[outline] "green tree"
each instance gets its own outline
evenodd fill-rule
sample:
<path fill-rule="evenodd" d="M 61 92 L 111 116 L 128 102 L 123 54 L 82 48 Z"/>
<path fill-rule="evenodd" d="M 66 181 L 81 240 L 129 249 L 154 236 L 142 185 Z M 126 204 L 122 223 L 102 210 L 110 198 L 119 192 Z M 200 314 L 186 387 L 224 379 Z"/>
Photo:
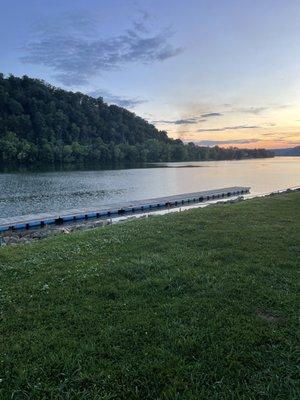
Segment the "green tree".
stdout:
<path fill-rule="evenodd" d="M 199 147 L 192 143 L 186 145 L 182 141 L 170 139 L 165 131 L 160 131 L 153 125 L 129 111 L 115 105 L 107 105 L 100 96 L 96 99 L 78 92 L 73 93 L 52 86 L 42 81 L 25 76 L 18 78 L 11 75 L 7 77 L 0 73 L 0 164 L 51 163 L 87 162 L 94 161 L 104 163 L 134 162 L 181 161 L 189 160 L 236 159 L 254 157 L 271 157 L 272 153 L 262 149 L 211 148 Z"/>

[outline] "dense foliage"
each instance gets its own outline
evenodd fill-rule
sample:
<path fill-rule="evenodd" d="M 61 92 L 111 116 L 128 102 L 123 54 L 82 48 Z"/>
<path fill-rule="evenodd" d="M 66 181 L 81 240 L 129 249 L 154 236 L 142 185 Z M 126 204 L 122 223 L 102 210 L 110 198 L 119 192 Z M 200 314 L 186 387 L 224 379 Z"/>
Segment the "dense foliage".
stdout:
<path fill-rule="evenodd" d="M 42 81 L 24 76 L 20 78 L 12 76 L 6 77 L 0 73 L 0 164 L 7 164 L 15 163 L 20 164 L 86 162 L 116 163 L 123 162 L 142 162 L 223 159 L 237 159 L 251 157 L 265 157 L 273 155 L 264 149 L 248 150 L 233 148 L 225 149 L 217 147 L 210 148 L 197 146 L 193 143 L 185 144 L 180 140 L 175 140 L 168 138 L 167 133 L 156 129 L 153 125 L 125 109 L 114 105 L 106 105 L 101 97 L 96 99 L 78 92 L 75 93 L 56 88 Z"/>

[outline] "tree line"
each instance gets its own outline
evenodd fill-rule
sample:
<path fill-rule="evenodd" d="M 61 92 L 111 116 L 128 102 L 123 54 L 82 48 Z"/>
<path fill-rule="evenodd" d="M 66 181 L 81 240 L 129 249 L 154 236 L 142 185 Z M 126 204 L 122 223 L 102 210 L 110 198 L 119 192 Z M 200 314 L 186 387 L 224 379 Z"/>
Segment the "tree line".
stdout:
<path fill-rule="evenodd" d="M 106 163 L 181 161 L 219 160 L 267 157 L 273 156 L 272 152 L 262 149 L 246 149 L 197 146 L 193 143 L 184 144 L 181 140 L 170 139 L 165 131 L 160 131 L 153 125 L 125 109 L 117 106 L 106 104 L 101 97 L 96 99 L 81 93 L 66 91 L 52 86 L 40 80 L 30 78 L 26 76 L 19 78 L 12 75 L 6 77 L 0 73 L 0 165 L 21 165 L 79 163 Z"/>

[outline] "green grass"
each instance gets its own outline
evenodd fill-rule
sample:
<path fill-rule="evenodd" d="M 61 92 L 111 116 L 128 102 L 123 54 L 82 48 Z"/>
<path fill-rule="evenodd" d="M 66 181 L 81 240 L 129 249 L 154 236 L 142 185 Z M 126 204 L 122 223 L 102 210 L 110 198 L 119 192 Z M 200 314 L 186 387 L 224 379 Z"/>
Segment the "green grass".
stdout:
<path fill-rule="evenodd" d="M 228 205 L 222 205 L 130 222 L 123 224 L 51 238 L 39 242 L 0 249 L 2 338 L 1 342 L 0 399 L 6 399 L 206 399 L 298 399 L 297 362 L 297 314 L 299 305 L 297 272 L 300 262 L 300 192 Z"/>

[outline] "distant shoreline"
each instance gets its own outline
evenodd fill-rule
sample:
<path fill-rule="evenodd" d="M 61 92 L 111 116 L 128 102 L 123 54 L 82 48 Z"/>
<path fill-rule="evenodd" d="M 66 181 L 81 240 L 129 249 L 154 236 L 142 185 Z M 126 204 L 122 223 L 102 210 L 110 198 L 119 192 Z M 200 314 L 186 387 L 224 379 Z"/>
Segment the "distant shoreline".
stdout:
<path fill-rule="evenodd" d="M 166 165 L 169 164 L 200 163 L 204 163 L 228 161 L 262 160 L 263 159 L 273 159 L 280 156 L 272 156 L 270 157 L 250 157 L 238 159 L 224 159 L 216 160 L 212 159 L 206 160 L 196 160 L 174 161 L 147 162 L 145 163 L 136 162 L 130 163 L 59 163 L 51 163 L 49 164 L 39 163 L 32 165 L 11 165 L 13 164 L 6 165 L 0 164 L 0 173 L 37 172 L 48 172 L 71 171 L 76 171 L 80 170 L 84 171 L 99 170 L 112 170 L 148 168 L 200 168 L 204 166 L 200 165 L 191 165 L 187 164 L 183 165 Z"/>

